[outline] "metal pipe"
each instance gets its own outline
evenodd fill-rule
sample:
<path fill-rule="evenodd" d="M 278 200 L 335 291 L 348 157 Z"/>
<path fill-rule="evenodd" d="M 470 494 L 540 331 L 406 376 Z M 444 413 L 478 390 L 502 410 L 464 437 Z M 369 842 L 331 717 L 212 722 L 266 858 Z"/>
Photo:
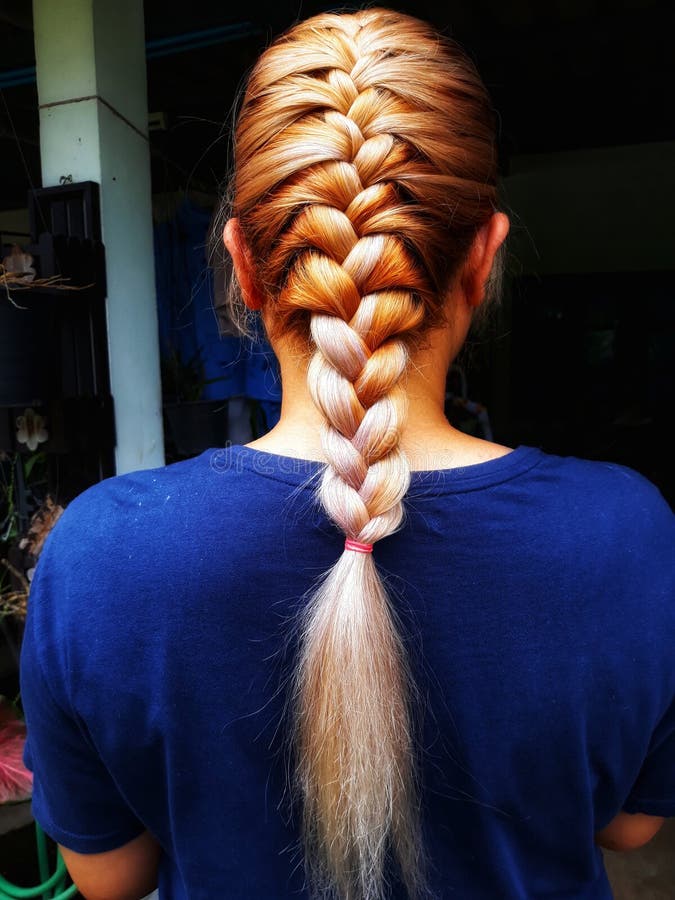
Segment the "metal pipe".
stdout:
<path fill-rule="evenodd" d="M 146 59 L 153 59 L 240 39 L 260 34 L 260 29 L 250 22 L 242 22 L 174 35 L 146 42 Z M 36 70 L 34 65 L 0 72 L 0 90 L 36 82 Z"/>
<path fill-rule="evenodd" d="M 193 42 L 191 41 L 199 41 L 205 38 L 221 36 L 225 39 L 234 32 L 238 37 L 238 33 L 243 29 L 252 29 L 254 26 L 249 22 L 242 22 L 184 33 L 156 39 L 146 42 L 146 51 L 161 47 Z"/>
<path fill-rule="evenodd" d="M 226 42 L 253 35 L 258 34 L 259 30 L 247 23 L 236 26 L 229 26 L 227 32 L 208 36 L 208 30 L 202 33 L 206 36 L 199 38 L 195 37 L 200 32 L 195 32 L 192 40 L 178 44 L 171 43 L 164 45 L 165 39 L 146 43 L 146 59 L 153 59 L 191 50 Z"/>

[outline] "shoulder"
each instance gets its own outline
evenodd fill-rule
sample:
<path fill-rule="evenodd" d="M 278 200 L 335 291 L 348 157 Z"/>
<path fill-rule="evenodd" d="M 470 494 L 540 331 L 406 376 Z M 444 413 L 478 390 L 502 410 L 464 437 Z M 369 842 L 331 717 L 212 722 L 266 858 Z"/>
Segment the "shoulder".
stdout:
<path fill-rule="evenodd" d="M 90 486 L 70 501 L 49 534 L 37 562 L 34 576 L 39 584 L 58 578 L 61 586 L 71 585 L 74 591 L 91 598 L 93 586 L 106 587 L 135 580 L 147 583 L 151 577 L 196 553 L 204 539 L 220 546 L 225 532 L 238 531 L 241 519 L 254 514 L 261 480 L 240 465 L 237 455 L 213 448 L 186 460 L 159 467 L 137 470 L 107 478 Z"/>
<path fill-rule="evenodd" d="M 556 537 L 576 560 L 579 568 L 594 572 L 605 589 L 638 597 L 640 589 L 662 599 L 669 606 L 675 608 L 672 600 L 675 590 L 675 514 L 657 486 L 635 469 L 612 462 L 542 454 L 542 460 L 536 468 L 536 476 L 542 488 L 540 496 L 543 510 L 556 512 L 552 519 L 561 527 Z"/>
<path fill-rule="evenodd" d="M 48 535 L 37 563 L 34 578 L 39 583 L 57 576 L 63 585 L 101 581 L 107 572 L 115 572 L 123 565 L 127 569 L 129 560 L 136 555 L 135 551 L 151 540 L 158 546 L 168 536 L 176 532 L 176 521 L 181 517 L 181 499 L 194 493 L 191 488 L 194 482 L 194 459 L 166 466 L 136 471 L 110 477 L 90 486 L 70 501 Z"/>
<path fill-rule="evenodd" d="M 73 653 L 76 645 L 85 654 L 117 630 L 133 626 L 133 617 L 145 602 L 148 607 L 156 585 L 164 585 L 171 565 L 177 568 L 184 557 L 178 550 L 179 545 L 190 545 L 181 535 L 186 503 L 173 497 L 194 495 L 193 459 L 176 464 L 117 475 L 92 485 L 70 501 L 48 535 L 36 564 L 29 592 L 28 621 L 33 641 L 53 671 L 67 671 L 69 664 L 65 655 Z"/>
<path fill-rule="evenodd" d="M 179 552 L 183 557 L 197 546 L 195 535 L 221 543 L 225 532 L 236 533 L 242 524 L 257 514 L 258 502 L 275 490 L 284 495 L 288 493 L 283 473 L 279 474 L 264 454 L 257 454 L 254 465 L 237 446 L 208 450 L 186 460 L 155 468 L 133 471 L 105 479 L 91 486 L 71 500 L 48 536 L 35 571 L 51 569 L 76 572 L 79 584 L 88 566 L 92 568 L 92 576 L 100 580 L 107 572 L 112 578 L 121 566 L 128 577 L 136 561 L 149 569 Z"/>
<path fill-rule="evenodd" d="M 580 457 L 551 454 L 542 451 L 540 462 L 536 469 L 536 476 L 542 487 L 553 489 L 561 498 L 569 500 L 577 509 L 586 511 L 595 510 L 599 517 L 619 522 L 639 514 L 646 517 L 645 524 L 655 520 L 673 526 L 675 519 L 672 510 L 656 485 L 638 471 L 627 466 L 609 461 L 584 459 Z"/>

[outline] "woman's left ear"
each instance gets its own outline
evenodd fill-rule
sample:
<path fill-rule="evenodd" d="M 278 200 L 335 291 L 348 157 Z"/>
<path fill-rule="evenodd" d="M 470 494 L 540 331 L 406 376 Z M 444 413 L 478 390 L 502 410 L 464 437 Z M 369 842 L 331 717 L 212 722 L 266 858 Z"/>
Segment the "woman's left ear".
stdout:
<path fill-rule="evenodd" d="M 226 223 L 223 234 L 224 243 L 231 256 L 235 273 L 241 290 L 243 299 L 247 307 L 252 310 L 258 310 L 262 308 L 263 302 L 263 297 L 255 281 L 255 267 L 253 258 L 240 226 L 239 219 L 232 218 Z"/>
<path fill-rule="evenodd" d="M 496 253 L 508 234 L 510 226 L 509 218 L 503 213 L 495 212 L 486 224 L 481 227 L 474 238 L 465 269 L 465 273 L 462 280 L 464 292 L 471 307 L 479 307 L 485 296 L 486 284 L 492 269 Z"/>

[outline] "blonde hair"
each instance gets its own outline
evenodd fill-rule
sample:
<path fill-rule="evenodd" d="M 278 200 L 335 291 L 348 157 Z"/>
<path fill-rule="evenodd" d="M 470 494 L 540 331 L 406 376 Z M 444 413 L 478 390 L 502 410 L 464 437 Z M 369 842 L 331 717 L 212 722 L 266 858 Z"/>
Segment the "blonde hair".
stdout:
<path fill-rule="evenodd" d="M 302 339 L 311 352 L 307 375 L 311 396 L 325 418 L 322 440 L 327 460 L 318 495 L 327 514 L 348 538 L 373 544 L 399 529 L 411 472 L 398 440 L 406 406 L 400 383 L 413 345 L 427 329 L 445 322 L 448 290 L 477 232 L 496 209 L 495 115 L 475 66 L 459 46 L 412 17 L 379 8 L 348 14 L 320 14 L 293 27 L 262 54 L 249 79 L 236 126 L 232 206 L 255 262 L 255 279 L 263 295 L 269 329 Z M 314 895 L 374 900 L 385 894 L 387 853 L 391 848 L 411 897 L 425 892 L 414 723 L 414 688 L 394 611 L 371 554 L 344 551 L 303 610 L 299 658 L 293 684 L 295 785 L 303 804 L 303 832 L 306 868 Z"/>

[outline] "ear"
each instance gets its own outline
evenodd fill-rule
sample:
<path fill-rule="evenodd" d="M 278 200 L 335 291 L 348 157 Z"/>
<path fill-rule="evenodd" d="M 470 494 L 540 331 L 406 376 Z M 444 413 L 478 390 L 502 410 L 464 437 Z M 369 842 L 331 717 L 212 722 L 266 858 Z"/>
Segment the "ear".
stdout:
<path fill-rule="evenodd" d="M 493 264 L 496 252 L 507 236 L 510 226 L 509 218 L 503 213 L 497 211 L 478 231 L 475 237 L 466 262 L 462 279 L 462 283 L 467 301 L 471 307 L 479 307 L 485 296 L 485 289 Z"/>
<path fill-rule="evenodd" d="M 230 218 L 225 226 L 223 236 L 225 245 L 232 258 L 234 270 L 242 293 L 243 299 L 247 307 L 252 310 L 262 309 L 263 301 L 262 294 L 258 288 L 254 278 L 255 267 L 252 255 L 241 230 L 238 218 Z"/>

